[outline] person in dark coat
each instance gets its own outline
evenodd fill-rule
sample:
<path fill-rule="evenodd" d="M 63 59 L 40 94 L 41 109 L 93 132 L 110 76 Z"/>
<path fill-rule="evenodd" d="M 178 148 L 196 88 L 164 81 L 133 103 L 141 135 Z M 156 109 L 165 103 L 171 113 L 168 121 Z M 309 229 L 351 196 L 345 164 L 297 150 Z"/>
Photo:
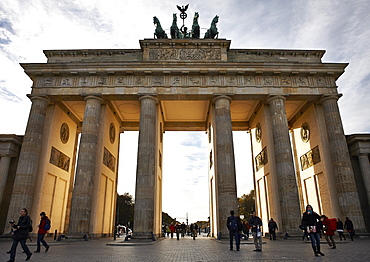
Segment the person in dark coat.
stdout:
<path fill-rule="evenodd" d="M 346 240 L 346 239 L 344 235 L 344 226 L 343 222 L 339 219 L 341 218 L 337 218 L 337 231 L 339 235 L 340 239 L 341 242 L 343 237 L 344 240 Z"/>
<path fill-rule="evenodd" d="M 254 212 L 253 210 L 252 215 L 248 221 L 251 228 L 252 233 L 254 241 L 255 246 L 255 250 L 252 251 L 262 252 L 262 234 L 261 230 L 262 224 L 262 220 L 257 216 L 255 210 Z"/>
<path fill-rule="evenodd" d="M 311 205 L 306 205 L 306 210 L 303 214 L 302 218 L 302 222 L 301 224 L 302 226 L 309 236 L 311 241 L 312 248 L 314 252 L 315 256 L 320 256 L 318 255 L 324 256 L 320 249 L 320 233 L 319 233 L 321 229 L 320 226 L 321 225 L 320 221 L 320 217 L 317 213 L 313 211 L 313 209 Z"/>
<path fill-rule="evenodd" d="M 233 239 L 235 236 L 236 248 L 238 252 L 240 249 L 240 236 L 239 231 L 243 230 L 242 229 L 242 227 L 241 222 L 239 217 L 234 216 L 234 212 L 232 209 L 230 212 L 231 217 L 230 215 L 227 219 L 227 227 L 229 231 L 230 243 L 230 250 L 233 250 Z"/>
<path fill-rule="evenodd" d="M 344 227 L 347 231 L 349 234 L 351 241 L 353 241 L 354 231 L 354 227 L 352 221 L 347 217 L 346 217 L 344 225 Z"/>
<path fill-rule="evenodd" d="M 268 227 L 270 236 L 270 240 L 276 240 L 276 231 L 278 228 L 277 223 L 273 220 L 275 219 L 271 218 L 268 224 Z"/>
<path fill-rule="evenodd" d="M 13 241 L 10 254 L 10 260 L 7 261 L 10 262 L 15 262 L 16 250 L 19 242 L 27 256 L 25 260 L 27 261 L 31 258 L 32 254 L 26 244 L 26 241 L 29 237 L 29 232 L 32 226 L 32 222 L 29 216 L 28 215 L 28 210 L 24 207 L 20 212 L 20 216 L 18 220 L 18 221 L 17 225 L 14 220 L 13 220 L 9 222 L 11 226 L 15 229 L 13 236 Z"/>
<path fill-rule="evenodd" d="M 44 239 L 45 233 L 46 235 L 48 230 L 47 230 L 44 228 L 46 225 L 49 218 L 47 217 L 45 212 L 41 212 L 40 214 L 41 218 L 40 223 L 38 226 L 39 227 L 38 234 L 37 243 L 37 247 L 36 251 L 33 252 L 35 253 L 39 253 L 40 251 L 40 243 L 42 243 L 45 248 L 45 252 L 48 252 L 49 248 L 49 246 Z M 49 222 L 50 224 L 50 219 Z"/>

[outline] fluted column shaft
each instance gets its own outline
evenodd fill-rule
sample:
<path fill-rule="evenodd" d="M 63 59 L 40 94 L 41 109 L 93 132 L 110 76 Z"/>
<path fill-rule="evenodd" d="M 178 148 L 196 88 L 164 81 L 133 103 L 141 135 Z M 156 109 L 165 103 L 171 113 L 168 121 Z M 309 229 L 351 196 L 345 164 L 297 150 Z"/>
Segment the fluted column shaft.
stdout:
<path fill-rule="evenodd" d="M 272 96 L 266 101 L 269 103 L 272 123 L 272 129 L 275 160 L 276 170 L 275 170 L 278 183 L 281 218 L 282 219 L 281 223 L 282 227 L 280 230 L 282 233 L 287 232 L 291 233 L 297 231 L 297 221 L 300 221 L 301 216 L 300 211 L 299 198 L 297 184 L 294 167 L 293 157 L 291 147 L 288 124 L 285 107 L 285 97 L 281 96 Z"/>
<path fill-rule="evenodd" d="M 157 108 L 158 101 L 155 97 L 149 96 L 144 96 L 140 98 L 140 116 L 139 133 L 138 148 L 137 163 L 136 184 L 135 199 L 134 222 L 134 238 L 150 238 L 151 236 L 150 232 L 153 232 L 154 228 L 155 202 L 156 169 L 157 137 L 157 127 L 158 123 Z"/>
<path fill-rule="evenodd" d="M 49 102 L 48 98 L 36 96 L 31 98 L 32 104 L 25 134 L 23 141 L 18 163 L 13 189 L 12 195 L 8 212 L 8 220 L 13 219 L 19 216 L 19 211 L 23 208 L 27 208 L 31 209 L 32 201 L 33 200 L 36 178 L 38 171 L 40 157 L 43 139 L 43 135 L 46 111 Z"/>
<path fill-rule="evenodd" d="M 367 195 L 368 203 L 370 203 L 370 164 L 368 154 L 360 154 L 358 157 L 361 171 L 362 177 L 364 182 Z"/>
<path fill-rule="evenodd" d="M 8 176 L 9 169 L 11 160 L 11 157 L 9 156 L 1 156 L 0 161 L 0 203 L 1 203 L 3 198 L 3 194 Z"/>
<path fill-rule="evenodd" d="M 235 162 L 234 153 L 232 127 L 230 109 L 231 98 L 227 96 L 218 96 L 213 100 L 214 104 L 214 131 L 215 165 L 215 171 L 217 187 L 218 223 L 218 229 L 226 238 L 228 230 L 226 226 L 227 222 L 227 218 L 230 214 L 230 210 L 234 210 L 236 215 L 238 211 L 237 192 L 236 181 Z"/>
<path fill-rule="evenodd" d="M 97 160 L 96 158 L 98 138 L 99 124 L 102 99 L 96 96 L 88 96 L 84 99 L 86 101 L 82 126 L 78 156 L 74 189 L 73 190 L 71 210 L 69 229 L 69 235 L 74 236 L 80 236 L 89 233 L 91 209 L 92 209 L 92 198 L 94 186 L 94 177 L 96 169 L 95 164 Z"/>
<path fill-rule="evenodd" d="M 328 95 L 330 96 L 325 96 L 320 100 L 323 107 L 324 116 L 326 125 L 333 170 L 338 194 L 339 204 L 342 210 L 343 215 L 350 217 L 358 229 L 364 229 L 364 222 L 361 209 L 353 172 L 348 149 L 343 129 L 343 127 L 337 102 L 339 96 L 335 95 Z"/>

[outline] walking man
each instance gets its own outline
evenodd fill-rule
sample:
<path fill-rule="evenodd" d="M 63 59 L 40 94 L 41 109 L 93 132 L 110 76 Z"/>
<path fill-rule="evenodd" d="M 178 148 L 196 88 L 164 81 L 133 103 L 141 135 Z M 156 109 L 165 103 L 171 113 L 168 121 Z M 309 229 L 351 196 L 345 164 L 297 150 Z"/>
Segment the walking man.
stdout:
<path fill-rule="evenodd" d="M 28 210 L 24 207 L 20 212 L 20 216 L 17 224 L 16 225 L 14 220 L 13 220 L 9 222 L 11 226 L 15 229 L 13 236 L 13 241 L 10 254 L 10 260 L 7 261 L 10 262 L 15 262 L 16 250 L 19 242 L 27 256 L 25 260 L 27 261 L 31 258 L 32 254 L 26 244 L 26 241 L 29 237 L 29 232 L 32 231 L 32 222 L 29 216 L 28 215 Z"/>
<path fill-rule="evenodd" d="M 242 227 L 239 217 L 235 217 L 234 215 L 234 211 L 232 210 L 231 209 L 230 214 L 231 216 L 228 217 L 227 222 L 227 227 L 229 231 L 230 241 L 230 250 L 233 250 L 233 239 L 235 236 L 236 247 L 237 251 L 240 251 L 240 236 L 239 231 L 241 231 Z"/>
<path fill-rule="evenodd" d="M 252 251 L 262 252 L 262 241 L 261 234 L 262 220 L 257 216 L 255 210 L 254 212 L 253 210 L 252 215 L 249 220 L 249 225 L 250 225 L 252 229 L 252 233 L 254 241 L 255 246 L 255 250 Z"/>
<path fill-rule="evenodd" d="M 271 218 L 268 224 L 269 232 L 270 236 L 270 240 L 276 240 L 276 232 L 275 232 L 278 228 L 277 223 L 273 220 L 275 219 Z"/>

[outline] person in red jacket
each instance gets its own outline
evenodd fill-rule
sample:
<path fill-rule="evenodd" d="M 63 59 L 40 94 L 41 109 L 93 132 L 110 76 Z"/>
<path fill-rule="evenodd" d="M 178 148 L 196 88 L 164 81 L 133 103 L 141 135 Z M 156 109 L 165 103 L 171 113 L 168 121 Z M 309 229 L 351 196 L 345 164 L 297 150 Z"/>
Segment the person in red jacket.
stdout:
<path fill-rule="evenodd" d="M 41 218 L 40 223 L 38 226 L 39 228 L 38 232 L 37 245 L 37 250 L 33 252 L 35 253 L 39 253 L 40 251 L 40 243 L 42 243 L 45 248 L 45 252 L 48 252 L 49 248 L 49 246 L 44 239 L 44 237 L 47 232 L 48 231 L 44 228 L 48 222 L 49 224 L 50 222 L 50 221 L 45 212 L 41 212 L 40 214 Z"/>
<path fill-rule="evenodd" d="M 327 216 L 323 215 L 320 218 L 324 227 L 324 232 L 325 238 L 331 249 L 336 249 L 336 245 L 334 239 L 336 224 L 336 220 L 334 219 L 329 219 Z M 335 227 L 334 224 L 331 223 L 335 223 Z"/>

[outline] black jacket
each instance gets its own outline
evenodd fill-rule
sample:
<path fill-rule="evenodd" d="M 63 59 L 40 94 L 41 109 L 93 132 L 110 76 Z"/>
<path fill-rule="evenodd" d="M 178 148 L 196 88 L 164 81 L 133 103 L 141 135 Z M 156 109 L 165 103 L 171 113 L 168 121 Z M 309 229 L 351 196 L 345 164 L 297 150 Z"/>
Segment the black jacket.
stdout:
<path fill-rule="evenodd" d="M 262 220 L 257 216 L 252 217 L 254 216 L 250 217 L 249 221 L 248 221 L 251 228 L 252 232 L 257 232 L 257 225 L 258 226 L 260 226 L 261 228 L 262 224 Z M 256 226 L 256 227 L 254 227 L 252 226 Z"/>
<path fill-rule="evenodd" d="M 13 239 L 19 240 L 22 239 L 27 239 L 29 236 L 29 229 L 31 228 L 32 224 L 32 222 L 29 216 L 27 215 L 25 216 L 23 216 L 19 217 L 18 223 L 12 226 L 12 227 L 16 229 L 14 232 Z M 18 230 L 18 226 L 20 227 Z"/>
<path fill-rule="evenodd" d="M 240 221 L 240 218 L 238 217 L 233 216 L 229 216 L 227 220 L 227 227 L 230 231 L 231 229 L 230 230 L 231 221 L 234 219 L 236 219 L 238 230 L 239 231 L 243 230 L 242 229 L 242 225 Z"/>
<path fill-rule="evenodd" d="M 311 214 L 307 212 L 304 212 L 302 218 L 302 222 L 303 230 L 307 231 L 307 226 L 316 226 L 317 228 L 317 232 L 322 229 L 322 225 L 320 221 L 320 217 L 317 213 L 313 212 Z"/>

